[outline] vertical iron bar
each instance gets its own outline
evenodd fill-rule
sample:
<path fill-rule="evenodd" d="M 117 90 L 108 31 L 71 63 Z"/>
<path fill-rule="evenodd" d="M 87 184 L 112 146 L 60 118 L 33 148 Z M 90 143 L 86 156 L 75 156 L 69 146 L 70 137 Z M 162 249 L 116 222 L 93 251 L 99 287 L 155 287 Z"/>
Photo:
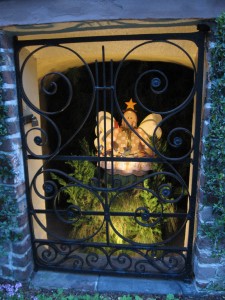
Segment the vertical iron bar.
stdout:
<path fill-rule="evenodd" d="M 106 77 L 105 58 L 105 49 L 103 45 L 102 47 L 102 78 L 103 82 L 102 87 L 103 85 L 103 100 L 104 118 L 104 157 L 108 156 L 107 155 L 106 150 L 106 108 Z M 110 242 L 109 233 L 109 208 L 108 197 L 108 193 L 107 190 L 104 194 L 105 200 L 105 213 L 106 231 L 106 238 L 107 244 L 108 246 Z M 107 161 L 105 161 L 105 175 L 104 173 L 105 183 L 107 187 Z"/>
<path fill-rule="evenodd" d="M 105 158 L 107 154 L 106 147 L 106 85 L 105 62 L 105 49 L 103 45 L 102 48 L 102 77 L 103 97 L 103 102 L 104 120 L 104 156 Z M 105 183 L 107 183 L 107 175 L 106 171 L 104 175 Z M 107 169 L 107 161 L 105 161 L 105 169 Z"/>
<path fill-rule="evenodd" d="M 98 185 L 100 186 L 101 175 L 100 170 L 100 156 L 101 152 L 99 138 L 99 118 L 98 114 L 99 110 L 99 90 L 97 89 L 96 88 L 97 87 L 99 86 L 99 77 L 98 66 L 98 62 L 96 59 L 95 64 L 95 80 L 96 84 L 95 88 L 96 103 L 96 113 L 97 121 L 96 119 L 97 133 L 97 150 L 98 160 L 97 165 L 98 173 L 97 171 L 98 181 Z"/>
<path fill-rule="evenodd" d="M 101 194 L 105 201 L 104 208 L 104 216 L 106 235 L 106 240 L 107 244 L 104 243 L 103 247 L 108 246 L 114 246 L 110 240 L 109 230 L 110 226 L 110 209 L 109 211 L 110 199 L 107 187 L 108 177 L 111 178 L 113 184 L 114 173 L 113 160 L 114 160 L 113 153 L 113 131 L 111 131 L 111 147 L 112 151 L 111 156 L 109 159 L 109 164 L 111 161 L 111 174 L 107 175 L 106 146 L 106 109 L 110 108 L 110 112 L 112 116 L 111 121 L 111 128 L 114 128 L 113 118 L 115 107 L 115 98 L 113 82 L 114 84 L 113 75 L 113 61 L 110 62 L 110 75 L 109 79 L 111 87 L 107 86 L 107 79 L 105 57 L 105 49 L 102 45 L 102 76 L 100 80 L 99 75 L 99 65 L 96 59 L 95 64 L 95 69 L 96 83 L 95 87 L 96 107 L 96 116 L 98 116 L 99 109 L 104 111 L 104 140 L 101 141 L 104 145 L 104 155 L 102 158 L 101 155 L 100 142 L 97 142 L 98 146 L 98 159 L 97 163 L 98 171 L 98 184 L 100 188 L 101 174 L 100 160 L 102 159 L 102 165 L 105 165 L 105 171 L 104 175 L 106 188 L 104 190 Z M 194 234 L 194 219 L 196 199 L 197 189 L 197 179 L 198 173 L 199 153 L 201 116 L 202 98 L 203 70 L 204 38 L 205 36 L 203 32 L 192 34 L 192 41 L 197 40 L 198 54 L 198 66 L 196 78 L 196 121 L 194 131 L 193 168 L 191 193 L 188 220 L 189 224 L 188 247 L 186 265 L 186 271 L 187 277 L 191 278 L 192 268 L 192 250 Z M 28 174 L 28 166 L 26 163 L 25 168 L 27 177 L 26 184 L 28 199 L 29 211 L 31 211 L 31 204 Z M 29 219 L 32 233 L 32 242 L 33 248 L 35 248 L 34 231 L 32 221 L 32 214 Z M 16 51 L 17 56 L 16 57 L 17 69 L 19 72 L 19 56 L 18 58 L 19 48 Z M 23 136 L 23 142 L 25 145 L 24 127 L 21 119 L 21 129 Z M 25 151 L 23 152 L 24 160 L 27 164 L 28 158 Z M 97 135 L 99 138 L 99 119 L 97 119 Z M 101 243 L 95 242 L 94 247 L 99 248 Z M 131 250 L 136 250 L 137 248 L 130 244 L 129 246 Z M 170 274 L 162 271 L 162 275 L 170 276 Z M 107 100 L 108 95 L 110 99 L 110 105 L 108 105 Z M 19 92 L 19 81 L 17 77 L 18 83 L 18 94 Z M 82 245 L 88 245 L 85 240 Z M 35 250 L 33 251 L 35 257 L 37 255 Z M 20 108 L 22 111 L 22 103 L 20 103 Z M 140 35 L 135 38 L 140 40 Z M 110 97 L 107 91 L 110 89 Z M 97 270 L 91 269 L 92 273 Z M 185 39 L 185 34 L 181 36 Z M 111 39 L 115 41 L 115 36 Z M 74 244 L 78 241 L 74 239 Z M 115 245 L 119 247 L 122 245 Z M 51 267 L 49 263 L 48 268 Z M 138 248 L 141 249 L 142 245 Z M 38 257 L 36 259 L 37 262 Z"/>
<path fill-rule="evenodd" d="M 113 139 L 114 130 L 113 132 L 114 124 L 113 123 L 114 111 L 114 92 L 112 88 L 110 90 L 110 106 L 111 104 L 110 112 L 112 117 L 111 118 L 111 173 L 112 187 L 114 187 L 114 170 L 113 155 L 114 157 L 113 141 L 114 137 Z M 113 76 L 113 62 L 111 59 L 110 64 L 110 86 L 113 87 L 113 81 L 114 83 Z"/>

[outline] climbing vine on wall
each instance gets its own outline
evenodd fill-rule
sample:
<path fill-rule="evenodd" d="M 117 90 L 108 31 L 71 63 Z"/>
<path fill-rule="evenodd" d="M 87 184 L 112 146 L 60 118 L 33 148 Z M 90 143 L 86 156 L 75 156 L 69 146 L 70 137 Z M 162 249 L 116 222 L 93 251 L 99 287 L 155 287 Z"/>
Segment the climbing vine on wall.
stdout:
<path fill-rule="evenodd" d="M 205 166 L 205 180 L 206 178 L 205 190 L 207 197 L 207 204 L 212 205 L 214 216 L 215 214 L 215 219 L 213 223 L 205 224 L 203 227 L 204 233 L 214 242 L 214 254 L 221 256 L 225 255 L 224 245 L 225 241 L 225 12 L 216 20 L 215 42 L 211 43 L 211 53 L 209 79 L 211 83 L 210 95 L 211 109 L 211 114 L 209 128 L 209 133 L 205 140 L 205 148 L 206 146 L 205 157 L 206 161 Z"/>
<path fill-rule="evenodd" d="M 5 253 L 5 249 L 4 244 L 9 240 L 14 240 L 18 238 L 18 235 L 15 234 L 15 228 L 17 228 L 17 218 L 16 220 L 17 211 L 16 200 L 14 196 L 11 192 L 11 187 L 10 189 L 9 181 L 13 176 L 13 168 L 11 163 L 7 156 L 4 152 L 0 152 L 0 237 L 1 235 L 0 244 L 0 256 Z M 6 121 L 7 115 L 7 109 L 2 97 L 3 87 L 3 79 L 1 71 L 0 73 L 0 147 L 3 143 L 3 138 L 8 134 Z M 0 53 L 0 66 L 4 62 Z"/>

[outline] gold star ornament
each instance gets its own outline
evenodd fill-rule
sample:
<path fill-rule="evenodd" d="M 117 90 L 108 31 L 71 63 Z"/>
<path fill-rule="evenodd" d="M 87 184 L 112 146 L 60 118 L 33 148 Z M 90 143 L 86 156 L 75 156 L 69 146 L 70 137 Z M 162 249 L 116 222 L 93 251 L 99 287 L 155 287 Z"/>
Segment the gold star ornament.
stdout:
<path fill-rule="evenodd" d="M 138 103 L 133 102 L 132 98 L 131 100 L 130 98 L 129 102 L 125 102 L 125 103 L 127 106 L 126 110 L 127 109 L 131 109 L 134 110 L 134 106 Z"/>

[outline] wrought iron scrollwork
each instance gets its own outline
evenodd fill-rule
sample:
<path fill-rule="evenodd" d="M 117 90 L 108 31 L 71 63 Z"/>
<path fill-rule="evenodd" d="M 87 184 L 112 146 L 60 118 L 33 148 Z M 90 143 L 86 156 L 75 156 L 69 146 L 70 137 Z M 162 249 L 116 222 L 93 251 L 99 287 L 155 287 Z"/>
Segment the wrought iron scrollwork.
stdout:
<path fill-rule="evenodd" d="M 91 247 L 74 246 L 61 244 L 57 244 L 51 245 L 38 243 L 36 249 L 40 266 L 49 265 L 53 267 L 61 268 L 65 267 L 69 270 L 76 270 L 87 271 L 94 268 L 99 271 L 112 272 L 112 271 L 123 272 L 151 275 L 155 273 L 162 274 L 167 274 L 167 273 L 176 275 L 184 273 L 186 259 L 184 254 L 180 252 L 173 252 L 161 251 L 160 255 L 156 256 L 151 256 L 151 251 L 139 250 L 127 250 L 120 248 L 105 248 L 99 247 L 95 248 Z M 82 247 L 84 251 L 80 251 Z"/>
<path fill-rule="evenodd" d="M 32 48 L 21 65 L 19 78 L 21 97 L 28 108 L 37 116 L 39 125 L 31 128 L 25 123 L 24 142 L 27 158 L 31 166 L 29 171 L 33 176 L 30 180 L 30 199 L 31 225 L 39 227 L 34 229 L 34 248 L 37 266 L 82 272 L 94 272 L 142 275 L 168 275 L 180 277 L 184 276 L 190 262 L 187 254 L 191 247 L 189 238 L 187 246 L 182 240 L 182 246 L 176 241 L 184 237 L 184 232 L 193 227 L 193 189 L 195 185 L 191 176 L 194 153 L 198 141 L 192 118 L 187 125 L 175 121 L 184 119 L 186 110 L 193 115 L 199 74 L 203 65 L 196 65 L 192 57 L 172 35 L 171 39 L 150 39 L 139 42 L 118 62 L 106 61 L 104 45 L 102 49 L 102 62 L 96 61 L 89 65 L 76 50 L 76 44 L 50 43 Z M 68 53 L 73 59 L 76 80 L 67 73 L 58 70 L 56 65 L 39 79 L 39 96 L 36 100 L 26 89 L 24 79 L 32 57 L 52 48 Z M 192 70 L 191 84 L 177 101 L 172 100 L 178 89 L 165 68 L 160 69 L 163 58 L 156 62 L 152 51 L 156 45 L 172 48 L 181 55 Z M 159 116 L 150 137 L 144 130 L 130 124 L 125 116 L 123 104 L 131 98 L 134 99 L 142 119 L 149 115 Z M 145 67 L 133 68 L 135 74 L 130 82 L 123 82 L 123 76 L 129 75 L 128 63 L 134 63 L 143 48 L 146 56 Z M 115 138 L 115 131 L 122 123 L 126 125 L 127 143 L 122 152 L 115 154 L 119 147 Z M 128 165 L 137 167 L 136 172 L 117 172 L 116 165 Z M 79 143 L 84 135 L 88 140 L 91 151 L 81 151 Z M 131 138 L 133 134 L 139 141 L 137 152 L 131 155 Z M 193 36 L 193 42 L 199 47 L 197 40 Z M 67 123 L 67 116 L 75 122 Z M 80 89 L 84 81 L 85 83 L 81 94 Z M 99 127 L 102 120 L 102 133 Z M 97 141 L 94 145 L 94 139 L 97 135 Z M 107 149 L 107 138 L 110 142 Z M 87 177 L 89 170 L 92 175 Z"/>

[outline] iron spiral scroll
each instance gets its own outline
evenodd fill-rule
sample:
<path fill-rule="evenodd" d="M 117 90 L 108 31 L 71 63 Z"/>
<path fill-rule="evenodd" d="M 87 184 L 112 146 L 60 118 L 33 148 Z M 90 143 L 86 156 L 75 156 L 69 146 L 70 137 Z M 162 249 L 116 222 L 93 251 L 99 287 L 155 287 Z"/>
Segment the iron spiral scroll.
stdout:
<path fill-rule="evenodd" d="M 64 268 L 68 270 L 80 271 L 83 270 L 90 271 L 94 269 L 97 272 L 103 272 L 110 273 L 113 271 L 123 274 L 125 272 L 129 272 L 130 274 L 143 275 L 143 274 L 148 275 L 156 274 L 160 275 L 173 274 L 183 275 L 186 258 L 182 251 L 178 251 L 175 253 L 171 253 L 168 251 L 159 250 L 160 254 L 156 256 L 156 251 L 130 249 L 125 252 L 123 249 L 117 248 L 112 248 L 80 246 L 74 246 L 63 244 L 51 244 L 39 243 L 36 245 L 36 249 L 38 256 L 38 262 L 41 266 L 45 265 L 51 268 Z"/>
<path fill-rule="evenodd" d="M 24 61 L 21 67 L 20 87 L 23 100 L 27 107 L 39 117 L 39 125 L 25 130 L 24 139 L 28 164 L 34 161 L 39 161 L 39 165 L 30 181 L 30 198 L 29 205 L 32 226 L 38 226 L 44 234 L 39 237 L 34 228 L 34 253 L 37 267 L 81 272 L 114 273 L 159 276 L 170 276 L 185 277 L 190 263 L 189 254 L 190 246 L 179 242 L 190 223 L 192 202 L 190 177 L 196 142 L 192 122 L 187 126 L 181 121 L 187 110 L 189 115 L 194 111 L 194 99 L 197 87 L 196 80 L 198 73 L 193 59 L 176 41 L 166 40 L 150 40 L 136 44 L 119 62 L 105 61 L 105 48 L 102 46 L 102 61 L 88 64 L 82 56 L 71 47 L 59 44 L 40 46 L 30 53 Z M 129 125 L 124 116 L 124 93 L 120 91 L 121 79 L 127 66 L 133 63 L 133 56 L 143 47 L 151 49 L 154 43 L 172 46 L 185 57 L 191 67 L 192 79 L 187 92 L 175 102 L 169 97 L 176 82 L 172 82 L 163 66 L 163 62 L 145 62 L 145 66 L 135 73 L 135 78 L 132 82 L 132 95 L 140 111 L 141 117 L 150 114 L 160 114 L 162 118 L 155 128 L 150 140 L 145 139 Z M 90 144 L 94 142 L 95 135 L 99 130 L 94 131 L 98 119 L 97 114 L 102 110 L 125 122 L 130 130 L 155 154 L 151 157 L 116 157 L 107 154 L 103 156 L 91 146 L 92 153 L 70 153 L 72 148 L 78 149 L 79 140 L 84 133 Z M 50 48 L 55 47 L 70 53 L 79 61 L 82 67 L 76 68 L 76 72 L 86 73 L 88 94 L 88 99 L 77 101 L 77 87 L 71 80 L 67 73 L 52 71 L 43 76 L 39 83 L 40 103 L 38 104 L 29 97 L 24 86 L 23 77 L 30 59 L 40 51 Z M 117 162 L 130 162 L 142 163 L 150 162 L 153 168 L 144 175 L 125 183 L 124 177 L 118 176 L 112 167 L 111 173 L 102 167 L 103 163 L 113 165 Z M 81 110 L 82 118 L 75 115 L 73 119 L 79 119 L 74 127 L 71 125 L 69 134 L 65 134 L 61 117 L 76 114 Z M 94 165 L 93 176 L 85 180 L 78 171 L 82 164 L 81 173 Z M 62 85 L 64 94 L 59 103 L 57 103 Z M 157 137 L 158 129 L 162 130 L 162 143 Z M 73 192 L 80 201 L 71 199 Z M 128 201 L 133 203 L 132 208 L 128 207 Z M 74 169 L 69 168 L 76 161 Z"/>

